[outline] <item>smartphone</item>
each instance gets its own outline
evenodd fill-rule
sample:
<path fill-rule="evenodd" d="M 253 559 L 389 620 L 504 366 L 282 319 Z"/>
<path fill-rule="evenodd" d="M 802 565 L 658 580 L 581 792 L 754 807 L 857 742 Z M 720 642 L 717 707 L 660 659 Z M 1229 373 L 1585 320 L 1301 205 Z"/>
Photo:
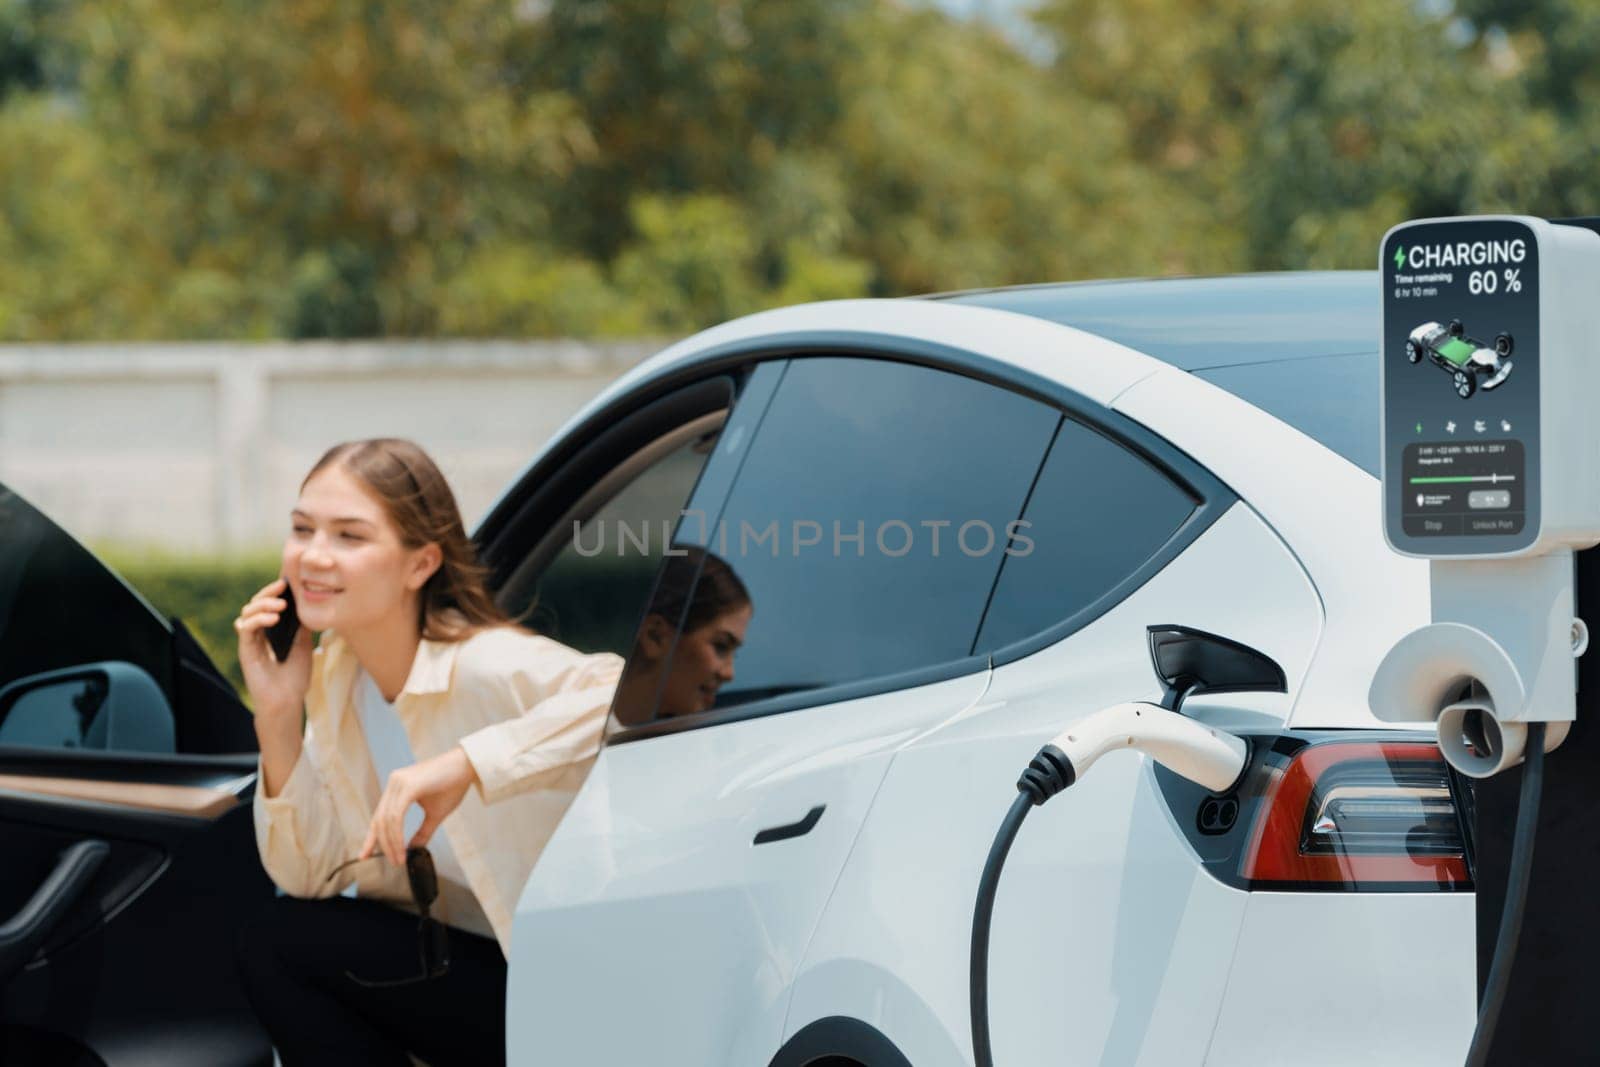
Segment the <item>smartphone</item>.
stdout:
<path fill-rule="evenodd" d="M 286 607 L 277 622 L 267 629 L 267 639 L 276 658 L 280 663 L 286 661 L 291 652 L 299 626 L 294 597 L 291 586 L 285 581 L 285 588 L 281 596 L 286 602 Z"/>

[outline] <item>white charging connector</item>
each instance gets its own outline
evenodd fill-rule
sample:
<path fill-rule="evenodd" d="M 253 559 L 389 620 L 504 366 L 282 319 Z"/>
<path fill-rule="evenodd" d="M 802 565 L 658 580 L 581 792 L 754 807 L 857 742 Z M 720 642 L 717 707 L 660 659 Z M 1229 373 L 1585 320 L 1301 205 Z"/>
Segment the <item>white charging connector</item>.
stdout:
<path fill-rule="evenodd" d="M 1217 793 L 1227 792 L 1243 772 L 1249 748 L 1244 740 L 1148 702 L 1129 702 L 1103 708 L 1058 735 L 1051 743 L 1071 764 L 1075 778 L 1081 778 L 1098 759 L 1112 751 L 1127 749 L 1141 751 L 1174 772 Z"/>

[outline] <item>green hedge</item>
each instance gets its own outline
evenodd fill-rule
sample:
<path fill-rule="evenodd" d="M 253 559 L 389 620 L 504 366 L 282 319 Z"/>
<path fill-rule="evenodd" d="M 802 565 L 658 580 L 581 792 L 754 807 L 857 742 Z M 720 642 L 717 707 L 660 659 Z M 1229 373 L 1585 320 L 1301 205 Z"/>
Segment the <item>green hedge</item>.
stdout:
<path fill-rule="evenodd" d="M 243 697 L 245 691 L 236 653 L 236 638 L 232 624 L 242 607 L 256 591 L 277 575 L 280 561 L 276 552 L 224 557 L 181 556 L 100 546 L 93 551 L 165 616 L 177 616 L 183 622 Z"/>

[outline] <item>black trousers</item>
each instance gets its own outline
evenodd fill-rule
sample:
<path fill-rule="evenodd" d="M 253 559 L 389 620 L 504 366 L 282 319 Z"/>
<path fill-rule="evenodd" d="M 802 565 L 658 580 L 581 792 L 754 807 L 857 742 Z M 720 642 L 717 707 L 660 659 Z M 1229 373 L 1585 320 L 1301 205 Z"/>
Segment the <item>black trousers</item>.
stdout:
<path fill-rule="evenodd" d="M 391 987 L 371 988 L 352 980 L 346 972 L 369 981 L 406 978 L 421 975 L 416 916 L 378 902 L 344 897 L 314 900 L 279 897 L 258 917 L 240 929 L 236 958 L 245 992 L 286 1067 L 369 1064 L 408 1067 L 412 1053 L 432 1067 L 505 1063 L 505 1015 L 506 963 L 497 941 L 448 927 L 450 966 L 447 974 Z"/>

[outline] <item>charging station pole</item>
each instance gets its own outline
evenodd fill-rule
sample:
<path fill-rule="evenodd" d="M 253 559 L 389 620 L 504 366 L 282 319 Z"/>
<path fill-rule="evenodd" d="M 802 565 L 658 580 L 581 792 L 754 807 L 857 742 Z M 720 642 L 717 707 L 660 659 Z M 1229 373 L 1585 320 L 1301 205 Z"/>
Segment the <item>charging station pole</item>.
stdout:
<path fill-rule="evenodd" d="M 1589 655 L 1578 659 L 1578 706 L 1576 720 L 1559 752 L 1547 761 L 1528 903 L 1510 985 L 1495 1034 L 1489 1062 L 1496 1065 L 1590 1064 L 1600 1058 L 1600 1034 L 1595 1021 L 1596 993 L 1600 988 L 1600 911 L 1594 903 L 1595 886 L 1600 885 L 1600 833 L 1596 833 L 1600 796 L 1600 657 Z M 1494 951 L 1506 889 L 1522 768 L 1473 783 L 1478 982 L 1481 997 Z M 1588 549 L 1577 555 L 1577 596 L 1580 607 L 1600 604 L 1600 549 Z"/>
<path fill-rule="evenodd" d="M 1579 659 L 1576 719 L 1558 758 L 1547 765 L 1527 912 L 1509 990 L 1491 1050 L 1491 1064 L 1577 1063 L 1597 1058 L 1600 1040 L 1590 1014 L 1600 982 L 1600 915 L 1590 903 L 1589 886 L 1600 885 L 1600 841 L 1594 831 L 1594 811 L 1600 798 L 1600 660 L 1587 656 Z M 1505 895 L 1521 770 L 1476 782 L 1473 787 L 1478 979 L 1480 998 L 1491 963 Z M 1600 605 L 1600 548 L 1577 552 L 1575 609 L 1581 619 L 1587 606 Z M 1600 232 L 1600 218 L 1553 220 Z"/>

